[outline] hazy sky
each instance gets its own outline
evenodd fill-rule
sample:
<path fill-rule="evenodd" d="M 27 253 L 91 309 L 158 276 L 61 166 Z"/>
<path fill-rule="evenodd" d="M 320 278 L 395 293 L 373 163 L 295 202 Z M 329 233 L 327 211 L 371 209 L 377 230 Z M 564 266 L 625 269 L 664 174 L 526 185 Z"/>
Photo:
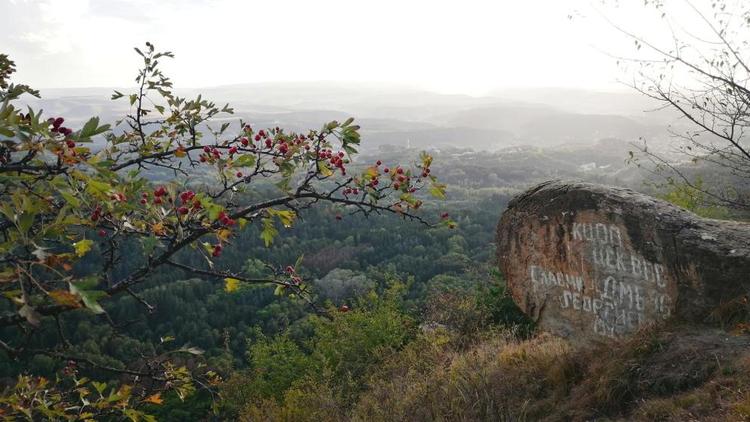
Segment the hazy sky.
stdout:
<path fill-rule="evenodd" d="M 0 52 L 8 52 L 20 68 L 16 79 L 40 88 L 66 87 L 125 86 L 132 84 L 138 59 L 131 48 L 148 40 L 178 56 L 164 68 L 179 87 L 197 87 L 249 82 L 331 80 L 399 82 L 443 92 L 479 94 L 498 87 L 580 87 L 596 89 L 616 89 L 619 73 L 614 60 L 597 49 L 616 50 L 630 44 L 591 10 L 600 2 L 548 0 L 374 0 L 266 0 L 262 1 L 220 0 L 0 0 Z M 642 30 L 653 27 L 643 16 L 642 1 L 631 0 L 640 10 L 615 10 L 615 17 Z"/>

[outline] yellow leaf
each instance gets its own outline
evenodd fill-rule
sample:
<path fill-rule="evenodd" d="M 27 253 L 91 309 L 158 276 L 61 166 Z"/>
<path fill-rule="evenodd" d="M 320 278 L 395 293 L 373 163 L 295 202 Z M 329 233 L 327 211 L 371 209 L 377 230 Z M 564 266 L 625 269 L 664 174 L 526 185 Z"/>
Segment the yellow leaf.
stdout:
<path fill-rule="evenodd" d="M 175 149 L 174 155 L 179 158 L 185 157 L 187 155 L 184 149 L 184 148 L 181 147 L 176 150 Z"/>
<path fill-rule="evenodd" d="M 217 231 L 217 236 L 220 240 L 224 241 L 227 241 L 230 237 L 232 233 L 231 230 L 225 229 L 221 229 Z"/>
<path fill-rule="evenodd" d="M 164 224 L 160 222 L 159 222 L 152 225 L 152 231 L 155 235 L 160 236 L 162 236 L 166 234 L 166 230 Z"/>
<path fill-rule="evenodd" d="M 372 166 L 367 168 L 364 174 L 366 180 L 371 180 L 377 178 L 379 174 L 378 168 L 374 166 Z"/>
<path fill-rule="evenodd" d="M 240 284 L 240 280 L 233 278 L 226 278 L 224 279 L 225 283 L 225 291 L 230 293 L 235 291 L 239 289 Z"/>
<path fill-rule="evenodd" d="M 80 307 L 80 297 L 68 291 L 64 290 L 54 290 L 49 292 L 49 296 L 57 303 L 64 306 L 76 307 Z"/>
<path fill-rule="evenodd" d="M 276 216 L 285 228 L 291 227 L 296 217 L 296 212 L 289 210 L 282 210 L 268 209 L 267 212 L 272 216 Z"/>
<path fill-rule="evenodd" d="M 163 399 L 160 397 L 161 393 L 156 393 L 152 395 L 151 395 L 144 399 L 144 402 L 150 403 L 154 404 L 159 405 L 163 404 Z"/>
<path fill-rule="evenodd" d="M 93 241 L 88 239 L 84 239 L 77 242 L 73 243 L 74 249 L 75 247 L 75 252 L 78 257 L 81 257 L 91 250 L 91 247 L 93 243 Z"/>

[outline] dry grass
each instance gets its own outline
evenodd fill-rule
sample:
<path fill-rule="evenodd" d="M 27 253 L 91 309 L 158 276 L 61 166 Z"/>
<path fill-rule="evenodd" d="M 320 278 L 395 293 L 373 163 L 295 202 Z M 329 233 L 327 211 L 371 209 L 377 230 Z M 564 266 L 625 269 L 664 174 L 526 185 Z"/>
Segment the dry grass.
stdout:
<path fill-rule="evenodd" d="M 379 372 L 370 374 L 364 391 L 354 403 L 346 403 L 333 381 L 303 383 L 287 391 L 283 405 L 272 401 L 248 407 L 243 420 L 326 421 L 576 421 L 721 421 L 750 420 L 750 335 L 732 335 L 714 328 L 669 327 L 665 329 L 644 331 L 630 340 L 587 350 L 573 348 L 566 340 L 544 334 L 522 341 L 508 329 L 489 333 L 468 347 L 450 331 L 438 330 L 423 334 L 376 368 Z"/>
<path fill-rule="evenodd" d="M 496 333 L 466 350 L 457 350 L 444 341 L 442 345 L 433 337 L 424 337 L 388 362 L 383 372 L 372 377 L 368 390 L 359 400 L 352 419 L 362 421 L 480 421 L 659 420 L 678 421 L 701 420 L 750 420 L 750 339 L 746 336 L 731 336 L 720 330 L 675 327 L 659 331 L 645 331 L 630 340 L 580 352 L 562 339 L 543 334 L 526 341 L 517 340 L 507 332 Z"/>
<path fill-rule="evenodd" d="M 355 420 L 384 421 L 472 420 L 514 420 L 534 418 L 551 411 L 552 398 L 565 396 L 574 374 L 572 349 L 565 341 L 551 336 L 543 335 L 527 341 L 518 341 L 508 332 L 499 332 L 465 351 L 435 346 L 430 338 L 422 338 L 417 346 L 388 362 L 388 370 L 372 378 L 369 392 L 361 398 L 355 410 Z M 421 366 L 420 361 L 426 357 L 430 367 Z"/>

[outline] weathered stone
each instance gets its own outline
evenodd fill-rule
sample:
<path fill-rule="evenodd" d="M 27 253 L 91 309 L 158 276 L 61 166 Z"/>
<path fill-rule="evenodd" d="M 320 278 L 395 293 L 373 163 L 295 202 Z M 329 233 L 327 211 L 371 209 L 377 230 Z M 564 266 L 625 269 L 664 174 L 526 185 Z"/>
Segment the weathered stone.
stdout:
<path fill-rule="evenodd" d="M 703 322 L 718 306 L 750 294 L 750 224 L 704 219 L 671 204 L 630 190 L 585 183 L 547 182 L 533 188 L 515 198 L 504 213 L 497 228 L 497 252 L 500 266 L 515 302 L 545 330 L 577 340 L 588 341 L 627 336 L 644 326 L 674 318 L 690 322 Z"/>

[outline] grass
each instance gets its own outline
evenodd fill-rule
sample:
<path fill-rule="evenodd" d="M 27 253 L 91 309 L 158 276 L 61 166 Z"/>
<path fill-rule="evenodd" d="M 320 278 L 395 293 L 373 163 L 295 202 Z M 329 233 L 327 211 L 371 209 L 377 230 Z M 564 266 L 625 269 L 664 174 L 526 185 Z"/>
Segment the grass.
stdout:
<path fill-rule="evenodd" d="M 677 326 L 643 331 L 626 341 L 611 343 L 592 348 L 577 348 L 563 339 L 545 333 L 523 338 L 510 329 L 495 329 L 482 332 L 469 343 L 456 331 L 440 328 L 421 333 L 404 347 L 387 357 L 358 382 L 361 392 L 354 401 L 340 391 L 341 383 L 334 377 L 318 377 L 314 380 L 303 380 L 287 391 L 282 402 L 271 400 L 248 407 L 241 420 L 328 421 L 582 421 L 598 420 L 625 421 L 750 420 L 750 335 L 730 334 L 718 328 Z"/>

